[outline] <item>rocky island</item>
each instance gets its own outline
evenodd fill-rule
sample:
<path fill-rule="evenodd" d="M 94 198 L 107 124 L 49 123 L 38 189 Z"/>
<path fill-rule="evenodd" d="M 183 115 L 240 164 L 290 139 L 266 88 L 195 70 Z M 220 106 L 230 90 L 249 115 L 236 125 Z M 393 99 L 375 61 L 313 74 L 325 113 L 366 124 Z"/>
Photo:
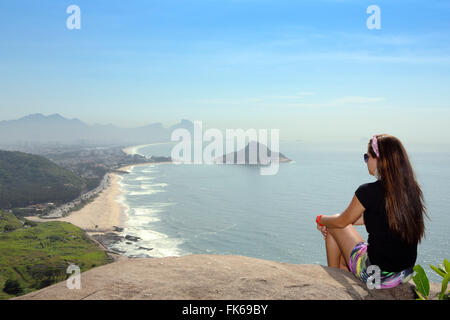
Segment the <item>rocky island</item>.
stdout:
<path fill-rule="evenodd" d="M 232 153 L 229 153 L 217 158 L 215 162 L 217 163 L 236 164 L 243 164 L 266 165 L 270 165 L 272 158 L 276 158 L 278 154 L 278 163 L 285 163 L 293 161 L 281 153 L 273 153 L 268 147 L 261 143 L 256 141 L 250 141 L 245 148 Z M 250 152 L 256 152 L 256 158 L 250 158 Z M 261 153 L 265 156 L 261 157 L 260 151 L 262 147 Z M 238 160 L 243 159 L 242 163 Z"/>

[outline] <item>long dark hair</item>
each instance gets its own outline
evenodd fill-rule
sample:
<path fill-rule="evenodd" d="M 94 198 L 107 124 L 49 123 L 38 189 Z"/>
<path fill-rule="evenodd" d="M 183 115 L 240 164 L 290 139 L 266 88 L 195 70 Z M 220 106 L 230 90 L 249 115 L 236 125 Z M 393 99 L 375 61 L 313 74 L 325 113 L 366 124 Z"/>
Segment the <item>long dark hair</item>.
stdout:
<path fill-rule="evenodd" d="M 386 210 L 389 226 L 391 231 L 398 234 L 403 241 L 412 244 L 420 242 L 425 233 L 424 216 L 428 218 L 423 194 L 417 180 L 405 149 L 399 139 L 389 134 L 376 134 L 379 154 L 379 159 L 372 147 L 373 137 L 368 144 L 368 151 L 374 158 L 378 158 L 377 165 L 377 170 L 382 184 L 384 188 L 385 196 Z"/>

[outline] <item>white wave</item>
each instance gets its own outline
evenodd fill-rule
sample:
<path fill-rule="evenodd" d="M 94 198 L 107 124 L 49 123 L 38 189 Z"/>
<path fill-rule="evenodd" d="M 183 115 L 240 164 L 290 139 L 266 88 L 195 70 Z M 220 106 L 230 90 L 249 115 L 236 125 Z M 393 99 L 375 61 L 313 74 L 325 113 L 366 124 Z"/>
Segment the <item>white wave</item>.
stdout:
<path fill-rule="evenodd" d="M 153 216 L 162 212 L 163 212 L 163 210 L 159 208 L 151 208 L 153 207 L 147 208 L 135 208 L 137 207 L 133 208 L 133 214 L 138 216 L 142 215 Z"/>
<path fill-rule="evenodd" d="M 157 203 L 152 203 L 152 208 L 162 208 L 174 205 L 175 204 L 177 203 L 172 202 L 168 203 L 162 202 L 155 202 Z"/>
<path fill-rule="evenodd" d="M 141 188 L 146 190 L 151 189 L 155 187 L 159 187 L 164 188 L 162 187 L 166 187 L 169 185 L 166 183 L 156 183 L 154 184 L 145 184 L 141 185 Z"/>
<path fill-rule="evenodd" d="M 140 238 L 138 242 L 124 241 L 120 242 L 115 245 L 114 248 L 125 251 L 125 255 L 130 256 L 146 254 L 152 257 L 156 257 L 179 256 L 185 254 L 187 254 L 177 247 L 185 241 L 179 238 L 171 238 L 164 234 L 159 232 L 147 229 L 129 227 L 124 229 L 122 234 L 136 236 Z M 142 248 L 144 248 L 153 248 L 149 251 Z"/>
<path fill-rule="evenodd" d="M 158 190 L 150 189 L 152 190 L 140 191 L 133 191 L 128 193 L 128 195 L 132 196 L 141 195 L 150 195 L 163 192 L 167 192 L 164 190 Z"/>
<path fill-rule="evenodd" d="M 182 251 L 179 247 L 184 241 L 180 238 L 172 238 L 164 234 L 150 229 L 152 224 L 160 221 L 160 215 L 164 214 L 165 208 L 173 205 L 176 203 L 164 202 L 160 202 L 152 203 L 148 206 L 139 206 L 135 207 L 127 203 L 127 197 L 150 195 L 162 192 L 166 192 L 167 183 L 151 183 L 154 178 L 145 174 L 154 171 L 145 167 L 145 170 L 135 171 L 134 175 L 128 175 L 120 181 L 121 190 L 123 191 L 119 201 L 123 204 L 126 209 L 127 215 L 126 225 L 121 233 L 122 236 L 129 235 L 136 236 L 141 239 L 137 242 L 125 240 L 114 245 L 113 248 L 123 251 L 126 256 L 145 256 L 156 257 L 179 256 L 187 253 Z M 135 181 L 137 185 L 127 183 L 123 180 L 132 182 Z M 146 250 L 145 248 L 152 248 L 152 250 Z"/>
<path fill-rule="evenodd" d="M 119 188 L 123 187 L 124 183 L 124 181 L 123 183 L 124 177 L 120 175 L 117 175 L 117 183 L 119 186 Z"/>
<path fill-rule="evenodd" d="M 127 224 L 128 227 L 133 228 L 139 228 L 149 224 L 150 223 L 156 222 L 160 221 L 160 219 L 156 217 L 147 216 L 143 215 L 135 215 L 128 219 Z"/>
<path fill-rule="evenodd" d="M 121 208 L 123 208 L 125 215 L 128 216 L 130 209 L 130 207 L 126 201 L 126 197 L 124 191 L 126 188 L 125 189 L 125 185 L 123 182 L 123 177 L 119 176 L 120 179 L 117 182 L 119 186 L 120 193 L 118 197 L 114 200 L 120 204 Z"/>
<path fill-rule="evenodd" d="M 136 178 L 133 180 L 140 181 L 153 180 L 156 178 L 152 177 L 144 176 L 140 176 Z"/>

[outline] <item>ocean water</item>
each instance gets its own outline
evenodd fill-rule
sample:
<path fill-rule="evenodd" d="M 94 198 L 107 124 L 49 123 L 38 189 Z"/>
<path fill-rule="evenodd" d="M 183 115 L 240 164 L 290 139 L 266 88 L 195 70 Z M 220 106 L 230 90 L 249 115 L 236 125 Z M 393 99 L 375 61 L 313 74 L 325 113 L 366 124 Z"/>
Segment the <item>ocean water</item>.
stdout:
<path fill-rule="evenodd" d="M 278 173 L 272 176 L 263 176 L 257 167 L 240 165 L 188 165 L 164 164 L 134 167 L 128 175 L 123 175 L 120 182 L 123 193 L 121 201 L 127 208 L 128 221 L 123 233 L 140 237 L 140 242 L 122 242 L 115 245 L 116 249 L 123 250 L 127 256 L 148 256 L 152 257 L 177 256 L 192 254 L 233 254 L 298 264 L 326 264 L 325 247 L 322 236 L 316 228 L 315 217 L 319 214 L 338 214 L 346 209 L 359 185 L 374 181 L 374 177 L 369 175 L 361 156 L 366 150 L 348 151 L 330 151 L 326 149 L 306 147 L 300 143 L 281 145 L 281 152 L 294 161 L 290 163 L 281 164 Z M 448 233 L 450 229 L 450 198 L 448 190 L 450 175 L 450 153 L 415 152 L 410 154 L 410 158 L 423 191 L 431 221 L 426 220 L 426 239 L 419 245 L 417 263 L 421 263 L 433 281 L 439 281 L 439 277 L 428 271 L 428 264 L 437 264 L 449 258 L 450 238 Z M 140 155 L 170 155 L 172 144 L 145 147 L 139 150 Z M 364 226 L 355 226 L 364 239 L 368 239 Z"/>

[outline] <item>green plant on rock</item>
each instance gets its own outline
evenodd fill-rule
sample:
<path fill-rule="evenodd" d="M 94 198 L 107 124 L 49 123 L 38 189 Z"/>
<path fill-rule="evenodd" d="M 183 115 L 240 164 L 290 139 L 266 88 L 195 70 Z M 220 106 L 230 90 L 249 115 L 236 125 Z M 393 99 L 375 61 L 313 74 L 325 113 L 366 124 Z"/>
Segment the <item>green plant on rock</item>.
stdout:
<path fill-rule="evenodd" d="M 4 292 L 12 295 L 16 295 L 22 293 L 23 290 L 20 284 L 17 280 L 12 279 L 8 279 L 5 283 L 3 290 Z"/>
<path fill-rule="evenodd" d="M 417 301 L 418 300 L 427 300 L 429 296 L 430 289 L 429 280 L 423 268 L 419 265 L 415 265 L 414 270 L 416 273 L 413 278 L 413 280 L 416 286 L 415 291 L 418 297 Z M 450 300 L 450 293 L 447 289 L 448 283 L 450 279 L 450 264 L 448 260 L 444 258 L 443 264 L 439 264 L 437 267 L 433 265 L 429 265 L 431 269 L 444 279 L 442 281 L 441 291 L 438 296 L 438 300 Z"/>

